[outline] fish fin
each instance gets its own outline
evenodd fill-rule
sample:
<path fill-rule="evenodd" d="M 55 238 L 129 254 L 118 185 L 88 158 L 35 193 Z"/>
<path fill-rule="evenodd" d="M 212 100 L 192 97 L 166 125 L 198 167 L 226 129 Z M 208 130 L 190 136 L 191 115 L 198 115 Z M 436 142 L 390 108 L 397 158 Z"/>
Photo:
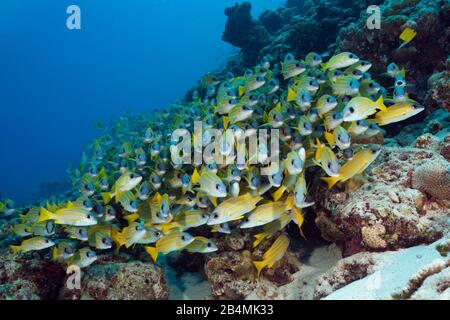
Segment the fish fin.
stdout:
<path fill-rule="evenodd" d="M 290 102 L 294 100 L 295 98 L 296 93 L 290 88 L 288 88 L 287 102 Z"/>
<path fill-rule="evenodd" d="M 399 38 L 406 43 L 408 43 L 414 39 L 417 34 L 414 30 L 410 28 L 405 28 L 401 34 L 400 34 Z"/>
<path fill-rule="evenodd" d="M 194 169 L 194 171 L 192 175 L 191 180 L 192 184 L 197 184 L 200 178 L 200 176 L 197 170 L 198 169 Z"/>
<path fill-rule="evenodd" d="M 281 197 L 286 189 L 287 188 L 283 185 L 279 187 L 272 195 L 272 196 L 274 200 L 274 201 L 278 201 Z"/>
<path fill-rule="evenodd" d="M 209 198 L 211 202 L 214 206 L 215 207 L 217 207 L 218 203 L 217 205 L 217 198 L 215 197 L 209 197 Z"/>
<path fill-rule="evenodd" d="M 405 78 L 406 76 L 406 71 L 404 67 L 402 67 L 399 72 L 402 77 Z"/>
<path fill-rule="evenodd" d="M 111 201 L 112 197 L 112 193 L 110 192 L 102 192 L 101 195 L 103 200 L 105 204 L 107 204 Z"/>
<path fill-rule="evenodd" d="M 137 213 L 133 213 L 135 214 L 131 214 L 123 217 L 126 221 L 127 219 L 129 226 L 132 222 L 136 221 L 139 218 L 139 214 Z"/>
<path fill-rule="evenodd" d="M 334 142 L 334 138 L 332 133 L 325 131 L 324 134 L 324 136 L 331 148 L 332 146 L 333 148 Z"/>
<path fill-rule="evenodd" d="M 20 246 L 16 246 L 12 245 L 10 246 L 12 250 L 14 255 L 17 255 L 18 254 L 20 250 Z"/>
<path fill-rule="evenodd" d="M 319 139 L 317 138 L 316 137 L 317 149 L 317 150 L 315 154 L 315 160 L 319 160 L 322 152 L 322 145 Z"/>
<path fill-rule="evenodd" d="M 46 209 L 41 207 L 40 211 L 40 215 L 39 218 L 37 222 L 41 222 L 53 219 L 53 213 L 52 213 Z"/>
<path fill-rule="evenodd" d="M 327 183 L 328 185 L 328 189 L 330 189 L 339 181 L 338 177 L 322 177 L 321 179 Z"/>
<path fill-rule="evenodd" d="M 245 92 L 245 87 L 243 86 L 239 86 L 238 91 L 239 96 L 242 96 Z"/>
<path fill-rule="evenodd" d="M 124 242 L 122 234 L 116 229 L 112 229 L 111 232 L 111 238 L 116 245 L 115 253 L 117 254 L 119 252 L 120 248 L 123 244 Z"/>
<path fill-rule="evenodd" d="M 268 122 L 268 115 L 266 111 L 264 111 L 262 118 L 263 116 L 263 122 Z"/>
<path fill-rule="evenodd" d="M 158 192 L 157 191 L 151 201 L 154 203 L 159 203 L 161 201 L 162 197 L 160 193 Z"/>
<path fill-rule="evenodd" d="M 69 201 L 68 201 L 66 205 L 66 208 L 74 208 L 75 206 L 73 202 Z"/>
<path fill-rule="evenodd" d="M 52 257 L 52 261 L 57 261 L 58 259 L 58 255 L 57 248 L 53 248 Z"/>
<path fill-rule="evenodd" d="M 387 110 L 387 107 L 385 105 L 383 100 L 383 96 L 381 94 L 380 96 L 375 103 L 378 109 L 384 112 L 388 111 Z"/>
<path fill-rule="evenodd" d="M 229 125 L 230 118 L 226 116 L 224 116 L 222 117 L 223 121 L 223 124 L 225 131 L 228 127 L 228 123 Z"/>
<path fill-rule="evenodd" d="M 118 190 L 117 191 L 115 197 L 116 203 L 119 203 L 121 198 L 122 198 L 122 196 L 127 192 L 125 192 Z"/>
<path fill-rule="evenodd" d="M 151 256 L 154 262 L 155 262 L 157 261 L 158 253 L 158 252 L 157 248 L 153 247 L 145 246 L 147 247 L 144 247 L 146 252 Z"/>
<path fill-rule="evenodd" d="M 266 266 L 264 259 L 263 261 L 252 261 L 257 270 L 257 276 L 259 279 L 260 273 L 265 266 Z"/>
<path fill-rule="evenodd" d="M 177 223 L 175 222 L 170 222 L 172 223 L 167 223 L 163 225 L 162 224 L 161 230 L 163 234 L 165 234 L 170 230 L 176 227 L 177 227 Z"/>
<path fill-rule="evenodd" d="M 267 233 L 259 233 L 261 234 L 256 234 L 255 237 L 255 241 L 253 242 L 253 246 L 254 248 L 258 246 L 261 242 L 269 236 Z"/>
<path fill-rule="evenodd" d="M 328 67 L 327 63 L 321 63 L 320 65 L 322 69 L 322 71 L 326 72 L 328 68 Z"/>

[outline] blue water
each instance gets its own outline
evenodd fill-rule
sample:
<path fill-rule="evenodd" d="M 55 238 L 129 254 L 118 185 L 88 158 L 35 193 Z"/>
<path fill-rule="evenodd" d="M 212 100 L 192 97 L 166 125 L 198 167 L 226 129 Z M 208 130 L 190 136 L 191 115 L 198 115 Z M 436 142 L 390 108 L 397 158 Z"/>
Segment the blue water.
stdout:
<path fill-rule="evenodd" d="M 82 148 L 90 139 L 101 133 L 92 126 L 95 120 L 108 120 L 124 111 L 139 112 L 149 112 L 167 105 L 173 100 L 180 97 L 198 80 L 201 75 L 222 65 L 233 48 L 221 40 L 225 22 L 224 8 L 240 1 L 222 0 L 69 0 L 1 0 L 0 5 L 0 120 L 0 192 L 2 196 L 11 197 L 17 202 L 33 201 L 42 182 L 64 181 L 67 163 L 79 161 Z M 71 4 L 80 5 L 82 29 L 69 31 L 66 27 L 66 8 Z M 252 0 L 254 17 L 266 9 L 273 9 L 285 1 L 279 0 Z"/>

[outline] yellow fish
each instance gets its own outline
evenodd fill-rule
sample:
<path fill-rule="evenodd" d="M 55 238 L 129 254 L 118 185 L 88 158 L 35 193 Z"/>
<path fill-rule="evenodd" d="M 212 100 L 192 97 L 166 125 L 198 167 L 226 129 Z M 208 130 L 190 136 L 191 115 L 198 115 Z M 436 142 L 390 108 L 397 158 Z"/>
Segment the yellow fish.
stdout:
<path fill-rule="evenodd" d="M 275 241 L 269 249 L 264 253 L 262 261 L 253 261 L 254 264 L 257 270 L 257 276 L 259 277 L 260 273 L 265 267 L 272 268 L 274 264 L 282 258 L 287 250 L 289 245 L 289 239 L 286 235 L 282 234 Z"/>
<path fill-rule="evenodd" d="M 241 217 L 245 214 L 253 210 L 258 202 L 264 198 L 258 195 L 254 196 L 249 193 L 239 196 L 230 198 L 224 201 L 217 206 L 209 218 L 207 222 L 208 225 L 218 225 L 227 222 L 239 219 Z"/>
<path fill-rule="evenodd" d="M 414 39 L 417 34 L 417 32 L 410 28 L 405 28 L 401 34 L 400 34 L 399 38 L 403 41 L 401 45 L 399 46 L 397 50 L 401 49 Z"/>
<path fill-rule="evenodd" d="M 260 233 L 255 235 L 255 240 L 253 243 L 253 247 L 255 247 L 259 245 L 264 239 L 272 237 L 275 233 L 283 229 L 291 220 L 292 222 L 292 216 L 291 212 L 287 211 L 288 212 L 283 213 L 279 218 L 263 226 L 263 232 Z"/>
<path fill-rule="evenodd" d="M 72 226 L 89 226 L 97 224 L 97 221 L 95 217 L 91 212 L 86 210 L 82 208 L 69 206 L 65 208 L 60 209 L 53 213 L 44 208 L 40 208 L 40 216 L 37 222 L 41 222 L 49 220 L 55 220 L 55 224 L 62 224 Z"/>
<path fill-rule="evenodd" d="M 152 257 L 153 261 L 157 262 L 156 261 L 159 253 L 166 254 L 175 251 L 181 250 L 183 249 L 195 240 L 195 238 L 186 232 L 182 232 L 177 230 L 167 234 L 157 241 L 155 247 L 148 247 L 150 246 L 145 247 L 146 252 Z"/>
<path fill-rule="evenodd" d="M 324 180 L 328 184 L 328 188 L 333 187 L 336 183 L 340 181 L 344 182 L 348 180 L 353 177 L 353 176 L 362 172 L 375 160 L 381 151 L 382 149 L 375 151 L 368 149 L 364 149 L 355 154 L 352 159 L 348 161 L 341 167 L 340 174 L 334 177 L 324 177 L 320 179 Z"/>
<path fill-rule="evenodd" d="M 27 252 L 40 250 L 45 249 L 51 247 L 55 244 L 54 242 L 46 238 L 39 236 L 38 236 L 22 241 L 22 242 L 20 246 L 16 246 L 12 245 L 11 248 L 14 254 L 16 254 L 22 252 Z"/>
<path fill-rule="evenodd" d="M 345 68 L 350 66 L 358 62 L 359 58 L 354 54 L 349 52 L 342 52 L 330 58 L 327 63 L 323 63 L 321 64 L 323 71 L 327 71 L 329 69 L 336 69 Z"/>
<path fill-rule="evenodd" d="M 113 186 L 111 192 L 105 192 L 101 193 L 104 203 L 108 204 L 114 196 L 116 198 L 116 202 L 118 202 L 124 193 L 133 189 L 142 181 L 142 177 L 134 173 L 128 172 L 124 172 L 119 178 Z"/>
<path fill-rule="evenodd" d="M 264 225 L 273 221 L 279 218 L 284 213 L 292 208 L 290 204 L 283 201 L 279 201 L 277 202 L 271 202 L 264 204 L 260 205 L 248 215 L 248 217 L 244 219 L 244 222 L 239 226 L 241 229 L 257 227 L 258 226 Z"/>
<path fill-rule="evenodd" d="M 379 111 L 375 116 L 374 122 L 381 126 L 405 120 L 423 111 L 425 109 L 422 107 L 416 107 L 408 102 L 400 102 L 395 104 L 390 107 L 385 111 Z"/>

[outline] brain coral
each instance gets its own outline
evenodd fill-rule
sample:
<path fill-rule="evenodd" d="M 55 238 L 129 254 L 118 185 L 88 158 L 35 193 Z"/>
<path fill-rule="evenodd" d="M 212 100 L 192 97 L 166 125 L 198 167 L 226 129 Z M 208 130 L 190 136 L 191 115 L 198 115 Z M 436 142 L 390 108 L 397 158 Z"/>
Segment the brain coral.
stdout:
<path fill-rule="evenodd" d="M 437 199 L 446 200 L 450 199 L 450 166 L 448 162 L 443 160 L 437 161 L 428 161 L 423 164 L 417 168 L 413 175 L 412 182 L 413 188 L 417 189 L 434 197 Z"/>

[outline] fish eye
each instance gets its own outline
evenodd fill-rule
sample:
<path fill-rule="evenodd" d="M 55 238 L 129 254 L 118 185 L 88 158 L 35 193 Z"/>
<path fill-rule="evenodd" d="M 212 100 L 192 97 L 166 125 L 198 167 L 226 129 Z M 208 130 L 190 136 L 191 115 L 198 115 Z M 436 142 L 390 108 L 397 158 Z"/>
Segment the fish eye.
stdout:
<path fill-rule="evenodd" d="M 354 113 L 355 111 L 353 107 L 350 107 L 349 110 L 350 113 Z"/>
<path fill-rule="evenodd" d="M 218 218 L 219 218 L 218 212 L 217 214 L 216 212 L 213 216 L 213 218 L 217 219 Z"/>
<path fill-rule="evenodd" d="M 212 247 L 212 243 L 208 242 L 207 245 L 207 247 Z"/>
<path fill-rule="evenodd" d="M 295 66 L 298 68 L 300 67 L 300 62 L 296 62 Z"/>
<path fill-rule="evenodd" d="M 184 235 L 182 236 L 181 237 L 182 241 L 186 241 L 186 237 Z"/>
<path fill-rule="evenodd" d="M 102 240 L 102 241 L 104 244 L 108 244 L 109 243 L 108 238 L 104 237 Z"/>
<path fill-rule="evenodd" d="M 220 184 L 216 184 L 216 189 L 219 190 L 220 190 L 220 186 L 221 188 Z"/>
<path fill-rule="evenodd" d="M 234 100 L 233 102 L 233 99 L 231 99 L 227 102 L 230 104 L 233 104 Z"/>
<path fill-rule="evenodd" d="M 355 59 L 357 57 L 353 54 L 349 54 L 349 58 L 351 59 Z"/>
<path fill-rule="evenodd" d="M 87 215 L 87 219 L 89 219 L 89 220 L 93 217 L 91 215 Z"/>
<path fill-rule="evenodd" d="M 330 169 L 331 169 L 332 165 L 331 163 L 328 163 L 327 167 Z"/>
<path fill-rule="evenodd" d="M 50 243 L 50 240 L 46 239 L 45 241 L 46 243 Z"/>

